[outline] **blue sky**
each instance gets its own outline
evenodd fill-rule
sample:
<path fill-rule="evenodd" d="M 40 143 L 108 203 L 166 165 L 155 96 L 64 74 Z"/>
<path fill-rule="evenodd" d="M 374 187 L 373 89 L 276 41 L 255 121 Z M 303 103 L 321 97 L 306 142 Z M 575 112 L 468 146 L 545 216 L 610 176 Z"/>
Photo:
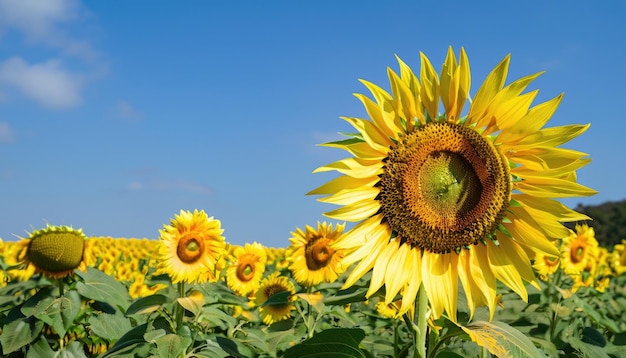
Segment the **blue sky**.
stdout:
<path fill-rule="evenodd" d="M 458 53 L 462 45 L 467 51 L 472 72 L 472 95 L 487 74 L 505 55 L 512 53 L 509 80 L 546 70 L 530 87 L 541 89 L 536 104 L 565 92 L 564 100 L 548 126 L 591 122 L 589 131 L 565 146 L 591 154 L 592 163 L 579 171 L 579 181 L 599 191 L 595 197 L 564 200 L 570 206 L 625 199 L 623 146 L 626 127 L 622 107 L 626 94 L 625 1 L 529 1 L 517 2 L 325 1 L 175 2 L 156 1 L 0 0 L 0 239 L 10 240 L 46 225 L 73 225 L 94 236 L 158 238 L 158 230 L 182 209 L 202 209 L 221 221 L 227 241 L 237 244 L 255 241 L 271 246 L 287 246 L 291 230 L 325 220 L 321 213 L 335 208 L 304 194 L 336 175 L 311 173 L 315 168 L 349 155 L 340 150 L 315 145 L 339 137 L 337 133 L 352 130 L 339 116 L 364 116 L 364 110 L 352 93 L 368 93 L 357 79 L 364 78 L 388 89 L 387 66 L 397 69 L 394 53 L 417 71 L 422 50 L 439 71 L 449 45 Z"/>

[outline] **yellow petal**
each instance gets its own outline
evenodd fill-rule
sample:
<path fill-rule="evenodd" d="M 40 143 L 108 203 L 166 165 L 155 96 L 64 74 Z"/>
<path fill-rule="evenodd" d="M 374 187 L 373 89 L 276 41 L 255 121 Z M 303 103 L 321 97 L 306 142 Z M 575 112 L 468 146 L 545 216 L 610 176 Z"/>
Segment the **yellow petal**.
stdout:
<path fill-rule="evenodd" d="M 337 249 L 348 250 L 359 248 L 366 243 L 366 238 L 368 235 L 377 237 L 383 234 L 378 231 L 386 229 L 387 225 L 381 225 L 382 214 L 377 214 L 357 224 L 351 229 L 343 234 L 338 240 L 333 243 L 333 247 Z M 351 261 L 350 264 L 355 261 Z M 387 239 L 391 236 L 390 234 Z"/>
<path fill-rule="evenodd" d="M 477 92 L 474 101 L 472 102 L 468 116 L 469 124 L 476 124 L 480 127 L 487 124 L 481 121 L 485 115 L 488 106 L 499 91 L 503 88 L 506 78 L 510 61 L 510 55 L 507 55 L 490 73 L 484 81 Z M 491 119 L 487 118 L 487 122 Z"/>
<path fill-rule="evenodd" d="M 402 304 L 399 311 L 399 315 L 408 311 L 413 305 L 422 281 L 421 271 L 422 265 L 421 250 L 414 248 L 409 250 L 406 261 L 408 265 L 407 272 L 413 273 L 408 278 L 408 283 L 403 294 Z"/>
<path fill-rule="evenodd" d="M 429 60 L 424 54 L 420 52 L 421 65 L 420 74 L 421 81 L 420 98 L 424 105 L 424 107 L 431 119 L 436 119 L 438 114 L 439 96 L 439 82 L 437 74 Z"/>
<path fill-rule="evenodd" d="M 345 158 L 318 168 L 313 171 L 313 173 L 324 172 L 335 170 L 344 175 L 355 178 L 371 178 L 377 176 L 383 172 L 382 168 L 384 163 L 379 160 L 368 160 L 360 158 L 348 157 L 350 158 Z"/>
<path fill-rule="evenodd" d="M 556 220 L 561 222 L 582 221 L 592 220 L 591 218 L 584 214 L 575 211 L 567 207 L 560 202 L 552 199 L 540 198 L 534 196 L 523 194 L 513 194 L 512 198 L 522 204 L 530 214 L 538 216 L 547 214 L 555 217 Z"/>
<path fill-rule="evenodd" d="M 570 180 L 565 179 L 525 175 L 523 181 L 515 183 L 515 189 L 516 189 L 526 194 L 544 198 L 561 198 L 585 196 L 589 196 L 597 194 L 597 191 Z"/>
<path fill-rule="evenodd" d="M 388 266 L 392 258 L 398 250 L 399 246 L 399 240 L 391 240 L 380 252 L 377 256 L 378 256 L 374 265 L 370 282 L 370 286 L 366 294 L 366 297 L 369 297 L 380 289 L 385 282 L 386 274 L 387 269 L 388 271 Z"/>
<path fill-rule="evenodd" d="M 371 187 L 379 181 L 379 178 L 375 177 L 373 178 L 369 177 L 365 178 L 354 178 L 347 176 L 340 176 L 333 179 L 321 186 L 307 193 L 306 195 L 316 195 L 333 194 L 342 190 L 351 189 L 357 189 L 361 187 L 367 186 Z"/>
<path fill-rule="evenodd" d="M 563 94 L 560 95 L 550 100 L 537 105 L 530 109 L 526 115 L 516 124 L 499 134 L 496 143 L 504 142 L 513 144 L 520 139 L 529 134 L 539 131 L 547 122 L 552 116 L 558 107 L 563 97 Z"/>
<path fill-rule="evenodd" d="M 386 112 L 377 104 L 369 98 L 362 94 L 355 93 L 354 96 L 358 98 L 363 104 L 369 116 L 379 129 L 383 133 L 387 136 L 391 138 L 397 139 L 397 137 L 399 130 L 396 126 L 393 121 L 394 117 L 387 112 Z"/>
<path fill-rule="evenodd" d="M 337 220 L 342 221 L 349 221 L 354 222 L 358 221 L 363 220 L 375 214 L 379 211 L 380 207 L 380 202 L 376 200 L 368 199 L 353 203 L 331 211 L 325 213 L 324 216 Z"/>
<path fill-rule="evenodd" d="M 589 128 L 590 124 L 585 125 L 568 125 L 556 127 L 545 128 L 537 132 L 526 137 L 517 143 L 515 147 L 520 150 L 537 147 L 555 147 L 567 142 L 585 132 Z"/>
<path fill-rule="evenodd" d="M 440 317 L 445 310 L 452 321 L 456 322 L 457 305 L 458 297 L 458 270 L 457 266 L 458 256 L 456 253 L 440 254 L 425 251 L 422 260 L 422 281 L 427 293 L 435 319 Z"/>
<path fill-rule="evenodd" d="M 506 285 L 519 295 L 524 301 L 527 301 L 527 292 L 521 276 L 516 267 L 509 257 L 509 253 L 502 248 L 497 246 L 490 240 L 486 240 L 488 252 L 489 262 L 495 277 Z"/>
<path fill-rule="evenodd" d="M 328 203 L 339 205 L 349 205 L 364 200 L 369 199 L 373 200 L 377 196 L 380 191 L 380 187 L 363 187 L 355 189 L 345 189 L 339 191 L 333 195 L 326 197 L 317 199 L 318 201 Z"/>
<path fill-rule="evenodd" d="M 532 248 L 536 251 L 540 251 L 547 255 L 557 257 L 560 255 L 558 248 L 554 244 L 545 234 L 544 232 L 536 228 L 536 226 L 532 224 L 520 219 L 513 214 L 510 215 L 511 223 L 503 223 L 504 226 L 512 236 L 514 240 L 528 247 Z"/>
<path fill-rule="evenodd" d="M 385 274 L 385 286 L 386 292 L 385 299 L 385 303 L 388 304 L 392 302 L 397 294 L 405 285 L 413 274 L 410 264 L 407 260 L 409 252 L 411 249 L 408 244 L 401 244 L 397 250 L 390 259 Z M 398 275 L 398 272 L 402 272 L 403 274 Z"/>
<path fill-rule="evenodd" d="M 349 123 L 360 132 L 364 140 L 374 149 L 379 152 L 385 153 L 389 151 L 389 146 L 394 144 L 387 135 L 386 135 L 375 126 L 371 121 L 358 118 L 341 116 L 343 117 L 339 117 Z"/>

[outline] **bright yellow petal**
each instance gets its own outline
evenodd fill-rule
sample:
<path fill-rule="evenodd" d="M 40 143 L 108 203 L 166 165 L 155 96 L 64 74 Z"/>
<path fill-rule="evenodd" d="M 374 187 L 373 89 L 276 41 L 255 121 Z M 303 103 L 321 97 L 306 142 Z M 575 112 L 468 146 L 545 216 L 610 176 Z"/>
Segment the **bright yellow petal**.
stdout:
<path fill-rule="evenodd" d="M 435 317 L 440 317 L 445 310 L 452 321 L 456 322 L 457 305 L 458 299 L 458 255 L 455 253 L 439 254 L 425 251 L 422 259 L 422 281 L 426 290 L 433 313 Z"/>

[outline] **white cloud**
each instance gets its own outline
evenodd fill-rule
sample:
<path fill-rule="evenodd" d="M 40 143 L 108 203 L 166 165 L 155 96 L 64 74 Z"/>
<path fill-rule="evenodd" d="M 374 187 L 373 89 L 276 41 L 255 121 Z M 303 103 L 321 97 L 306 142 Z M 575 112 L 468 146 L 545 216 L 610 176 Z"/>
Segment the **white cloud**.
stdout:
<path fill-rule="evenodd" d="M 80 2 L 76 0 L 0 0 L 0 30 L 14 28 L 22 32 L 29 42 L 36 42 L 63 49 L 67 54 L 87 58 L 94 58 L 97 54 L 89 44 L 66 34 L 62 26 L 85 17 L 86 12 L 81 6 Z"/>
<path fill-rule="evenodd" d="M 143 118 L 143 114 L 130 105 L 127 101 L 121 100 L 117 103 L 116 109 L 117 115 L 123 118 L 127 119 L 136 120 L 140 120 Z"/>
<path fill-rule="evenodd" d="M 81 101 L 80 91 L 84 81 L 82 76 L 71 72 L 64 68 L 60 60 L 49 60 L 43 63 L 29 64 L 20 57 L 14 57 L 0 63 L 0 85 L 3 85 L 14 88 L 26 96 L 33 99 L 44 106 L 52 108 L 65 108 L 78 105 Z"/>
<path fill-rule="evenodd" d="M 0 144 L 6 144 L 11 143 L 15 140 L 15 135 L 13 130 L 9 125 L 8 123 L 4 122 L 0 122 Z"/>

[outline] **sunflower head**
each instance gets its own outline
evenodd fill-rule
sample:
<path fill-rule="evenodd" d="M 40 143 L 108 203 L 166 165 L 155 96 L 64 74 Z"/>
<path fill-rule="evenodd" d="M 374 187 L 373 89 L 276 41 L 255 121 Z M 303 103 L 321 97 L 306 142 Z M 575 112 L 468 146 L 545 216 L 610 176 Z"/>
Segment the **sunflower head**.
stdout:
<path fill-rule="evenodd" d="M 36 272 L 40 272 L 45 276 L 57 278 L 61 278 L 73 273 L 74 269 L 80 268 L 84 270 L 87 266 L 86 257 L 86 245 L 87 239 L 82 230 L 66 226 L 55 226 L 47 225 L 44 229 L 33 231 L 27 238 L 22 241 L 21 246 L 25 248 L 24 254 L 21 255 L 24 263 L 32 265 Z"/>
<path fill-rule="evenodd" d="M 192 212 L 183 210 L 171 220 L 170 225 L 164 225 L 164 229 L 160 231 L 160 237 L 159 261 L 161 269 L 171 277 L 173 284 L 182 281 L 193 283 L 197 282 L 216 281 L 218 277 L 217 266 L 219 260 L 225 253 L 225 241 L 220 221 L 208 216 L 205 212 L 196 210 Z"/>
<path fill-rule="evenodd" d="M 244 247 L 239 246 L 234 248 L 228 265 L 226 270 L 227 286 L 242 297 L 255 292 L 259 285 L 265 271 L 265 266 L 267 259 L 265 248 L 260 244 L 255 242 L 251 244 L 247 242 Z"/>
<path fill-rule="evenodd" d="M 262 319 L 265 324 L 269 325 L 275 322 L 285 320 L 291 317 L 291 311 L 295 309 L 293 303 L 295 291 L 295 288 L 292 282 L 290 282 L 288 278 L 280 275 L 280 272 L 274 272 L 262 281 L 259 288 L 256 293 L 254 299 L 254 304 L 259 307 L 259 311 Z M 284 302 L 278 302 L 270 304 L 266 304 L 266 301 L 275 295 L 284 292 L 288 292 L 289 294 Z"/>
<path fill-rule="evenodd" d="M 310 286 L 318 284 L 322 282 L 334 282 L 345 269 L 341 264 L 341 260 L 343 257 L 343 249 L 337 248 L 333 245 L 343 232 L 345 224 L 337 224 L 334 229 L 332 224 L 318 222 L 316 229 L 307 225 L 304 230 L 297 228 L 290 239 L 291 243 L 291 261 L 289 268 L 297 282 L 305 286 Z"/>
<path fill-rule="evenodd" d="M 469 61 L 463 48 L 458 59 L 450 48 L 438 75 L 425 54 L 420 54 L 421 68 L 417 73 L 398 58 L 400 72 L 388 71 L 391 93 L 368 81 L 362 81 L 374 98 L 359 94 L 355 95 L 364 105 L 368 118 L 342 117 L 357 130 L 350 138 L 324 144 L 348 151 L 353 156 L 318 168 L 315 172 L 336 171 L 342 175 L 308 193 L 323 195 L 320 201 L 342 206 L 324 215 L 336 220 L 357 222 L 334 243 L 334 248 L 345 249 L 344 266 L 354 265 L 344 287 L 350 286 L 366 273 L 372 271 L 368 297 L 385 286 L 385 305 L 393 302 L 399 292 L 403 297 L 400 312 L 406 312 L 413 304 L 419 287 L 423 284 L 435 318 L 446 312 L 452 320 L 456 319 L 459 280 L 463 286 L 471 313 L 478 306 L 488 306 L 492 315 L 496 306 L 496 281 L 501 281 L 523 297 L 527 297 L 526 282 L 538 286 L 530 261 L 540 254 L 556 257 L 560 254 L 553 241 L 568 235 L 563 222 L 585 220 L 589 218 L 561 205 L 553 198 L 591 195 L 596 192 L 576 183 L 576 170 L 590 162 L 585 153 L 564 149 L 559 146 L 584 132 L 589 125 L 574 125 L 550 128 L 543 128 L 560 103 L 561 95 L 532 107 L 537 91 L 525 92 L 527 87 L 539 74 L 527 76 L 505 85 L 510 58 L 506 57 L 488 75 L 466 110 L 471 82 Z"/>
<path fill-rule="evenodd" d="M 589 268 L 596 263 L 599 253 L 599 245 L 595 237 L 594 229 L 585 224 L 575 226 L 575 231 L 570 231 L 570 235 L 563 239 L 561 247 L 563 266 L 566 273 L 573 275 L 578 275 L 585 271 L 589 272 Z"/>

